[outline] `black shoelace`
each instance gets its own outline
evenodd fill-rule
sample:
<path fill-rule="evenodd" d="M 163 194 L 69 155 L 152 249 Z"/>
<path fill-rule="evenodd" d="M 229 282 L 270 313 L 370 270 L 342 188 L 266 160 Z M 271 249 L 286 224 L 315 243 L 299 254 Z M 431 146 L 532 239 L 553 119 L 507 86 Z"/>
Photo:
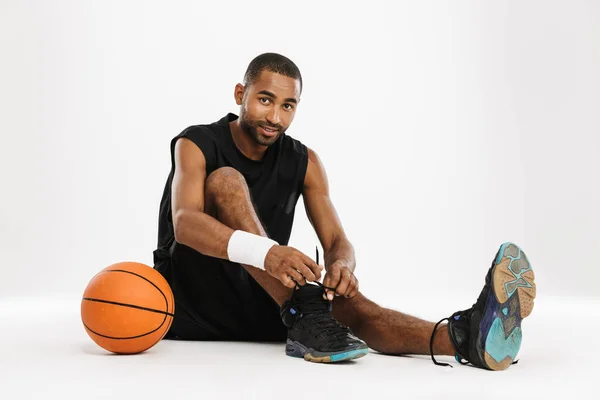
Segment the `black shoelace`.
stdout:
<path fill-rule="evenodd" d="M 433 346 L 434 337 L 437 329 L 440 323 L 444 321 L 448 321 L 458 315 L 460 318 L 464 318 L 464 317 L 472 308 L 470 309 L 456 312 L 451 316 L 438 321 L 434 327 L 431 337 L 430 342 L 430 352 L 431 358 L 435 365 L 442 366 L 449 366 L 453 369 L 453 366 L 447 363 L 438 362 L 434 357 Z M 455 355 L 456 361 L 463 365 L 472 364 L 472 363 L 464 358 L 464 356 L 457 351 Z M 517 364 L 519 360 L 515 360 L 510 364 Z"/>
<path fill-rule="evenodd" d="M 308 329 L 310 333 L 326 336 L 332 338 L 344 338 L 349 333 L 349 329 L 341 324 L 331 316 L 330 312 L 326 311 L 319 311 L 306 314 L 300 319 L 301 324 L 306 324 L 306 328 L 317 327 L 312 329 Z"/>
<path fill-rule="evenodd" d="M 463 311 L 454 314 L 450 317 L 443 318 L 442 320 L 438 321 L 434 327 L 431 337 L 430 342 L 430 352 L 431 358 L 435 365 L 442 366 L 449 366 L 453 369 L 453 366 L 447 363 L 442 363 L 437 361 L 434 356 L 433 347 L 433 343 L 435 334 L 438 327 L 443 321 L 448 321 L 456 315 L 463 314 L 467 311 Z M 459 363 L 465 365 L 469 363 L 468 361 L 463 362 L 463 357 L 457 351 L 455 358 Z"/>
<path fill-rule="evenodd" d="M 433 341 L 438 325 L 444 321 L 449 321 L 449 319 L 460 315 L 460 319 L 464 319 L 467 314 L 474 308 L 484 300 L 484 292 L 482 291 L 479 296 L 476 302 L 468 310 L 458 311 L 451 315 L 450 317 L 444 318 L 437 323 L 434 327 L 430 341 L 430 354 L 433 361 L 435 365 L 442 366 L 449 366 L 453 369 L 453 366 L 447 363 L 441 363 L 436 360 L 435 359 L 433 351 Z M 464 356 L 458 352 L 457 348 L 456 351 L 455 358 L 460 364 L 465 365 L 469 363 L 469 361 L 465 359 Z M 462 362 L 464 358 L 465 362 Z"/>
<path fill-rule="evenodd" d="M 317 333 L 313 329 L 307 329 L 311 332 L 325 335 L 336 338 L 344 337 L 349 333 L 349 329 L 341 324 L 332 316 L 330 310 L 323 310 L 323 303 L 327 301 L 319 297 L 315 297 L 302 300 L 302 310 L 303 316 L 297 321 L 302 324 L 306 324 L 306 328 L 315 327 L 319 328 Z M 326 287 L 319 282 L 313 282 L 323 288 L 323 294 L 325 291 Z"/>
<path fill-rule="evenodd" d="M 336 319 L 332 317 L 330 311 L 322 310 L 323 299 L 317 298 L 313 298 L 303 302 L 303 310 L 308 311 L 300 321 L 307 323 L 307 326 L 315 326 L 319 328 L 319 334 L 323 334 L 330 337 L 339 338 L 345 337 L 350 331 L 348 328 L 339 323 Z M 324 294 L 326 288 L 335 292 L 335 288 L 328 287 L 317 281 L 312 282 L 321 287 Z M 316 263 L 319 264 L 319 251 L 317 246 L 316 249 Z M 298 283 L 295 288 L 299 288 Z"/>

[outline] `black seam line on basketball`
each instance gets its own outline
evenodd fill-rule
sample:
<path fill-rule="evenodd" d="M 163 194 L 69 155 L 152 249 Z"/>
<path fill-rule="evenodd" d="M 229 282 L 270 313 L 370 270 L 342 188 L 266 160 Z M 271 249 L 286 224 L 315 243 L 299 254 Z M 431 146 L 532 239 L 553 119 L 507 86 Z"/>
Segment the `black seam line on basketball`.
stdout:
<path fill-rule="evenodd" d="M 154 342 L 150 348 L 154 347 L 157 343 L 161 341 L 166 335 L 170 328 L 171 324 L 166 324 L 167 327 L 159 338 Z M 161 327 L 164 324 L 164 320 L 162 325 L 161 323 Z M 165 319 L 166 321 L 166 316 Z M 172 324 L 172 319 L 171 322 Z"/>
<path fill-rule="evenodd" d="M 175 314 L 164 311 L 154 309 L 135 305 L 106 300 L 92 298 L 88 298 L 84 297 L 83 300 L 95 302 L 105 303 L 115 305 L 133 308 L 152 312 L 167 315 L 173 317 L 175 316 L 173 315 Z"/>
<path fill-rule="evenodd" d="M 107 270 L 99 273 L 112 272 L 122 272 L 131 274 L 139 277 L 145 280 L 155 287 L 159 291 L 165 300 L 167 312 L 168 313 L 160 312 L 166 315 L 165 316 L 160 326 L 153 331 L 148 333 L 137 337 L 141 337 L 151 333 L 155 332 L 163 326 L 166 321 L 168 314 L 174 319 L 174 314 L 168 312 L 169 307 L 167 298 L 161 289 L 156 285 L 145 277 L 133 272 L 124 270 Z M 105 335 L 100 334 L 90 329 L 86 326 L 90 331 L 99 336 L 118 340 L 123 338 L 110 337 Z M 174 312 L 175 302 L 174 296 L 171 290 L 171 300 L 173 312 Z M 169 326 L 157 341 L 153 345 L 159 342 L 166 334 L 170 327 L 170 323 Z"/>
<path fill-rule="evenodd" d="M 128 273 L 136 276 L 143 279 L 152 285 L 160 292 L 163 297 L 163 299 L 164 297 L 167 313 L 169 308 L 168 305 L 168 300 L 166 296 L 158 286 L 151 281 L 145 277 L 137 273 L 125 270 L 116 269 L 114 270 L 107 270 L 100 273 L 115 272 L 119 272 Z"/>
<path fill-rule="evenodd" d="M 151 331 L 140 335 L 129 337 L 113 337 L 106 335 L 101 334 L 92 330 L 84 324 L 85 327 L 95 334 L 102 337 L 110 339 L 120 340 L 124 340 L 140 338 L 154 333 L 161 329 L 167 320 L 168 316 L 164 314 L 163 313 L 164 317 L 161 323 L 158 327 Z"/>
<path fill-rule="evenodd" d="M 140 335 L 129 337 L 114 337 L 106 335 L 101 334 L 95 331 L 90 328 L 84 323 L 83 324 L 86 329 L 98 336 L 105 338 L 117 340 L 124 340 L 140 338 L 151 334 L 157 331 L 164 325 L 167 318 L 166 314 L 163 320 L 159 326 L 155 329 L 149 332 Z"/>

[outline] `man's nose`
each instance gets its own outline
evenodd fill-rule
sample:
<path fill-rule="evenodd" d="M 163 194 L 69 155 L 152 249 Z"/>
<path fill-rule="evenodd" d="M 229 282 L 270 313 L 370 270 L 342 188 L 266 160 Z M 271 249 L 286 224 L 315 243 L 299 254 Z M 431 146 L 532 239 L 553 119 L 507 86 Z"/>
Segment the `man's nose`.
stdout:
<path fill-rule="evenodd" d="M 273 107 L 268 114 L 266 119 L 269 124 L 274 126 L 279 125 L 280 121 L 280 116 L 279 111 L 277 107 Z"/>

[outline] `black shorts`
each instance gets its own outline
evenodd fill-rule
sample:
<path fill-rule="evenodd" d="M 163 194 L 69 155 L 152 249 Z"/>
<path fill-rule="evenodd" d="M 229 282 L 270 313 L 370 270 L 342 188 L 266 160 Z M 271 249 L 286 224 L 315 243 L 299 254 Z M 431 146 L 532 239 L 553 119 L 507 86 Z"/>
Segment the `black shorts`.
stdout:
<path fill-rule="evenodd" d="M 175 299 L 175 315 L 170 329 L 164 339 L 199 340 L 229 340 L 283 342 L 287 336 L 287 329 L 283 324 L 279 313 L 280 307 L 240 264 L 203 255 L 186 246 L 176 243 L 169 256 L 157 263 L 155 257 L 155 268 L 164 275 L 172 288 Z"/>

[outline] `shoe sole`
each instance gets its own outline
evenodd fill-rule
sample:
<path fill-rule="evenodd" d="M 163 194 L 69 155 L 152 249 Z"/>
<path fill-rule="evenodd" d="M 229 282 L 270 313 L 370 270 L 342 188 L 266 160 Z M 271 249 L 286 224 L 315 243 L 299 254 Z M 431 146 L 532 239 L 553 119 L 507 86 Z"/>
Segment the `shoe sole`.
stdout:
<path fill-rule="evenodd" d="M 492 370 L 504 370 L 512 364 L 520 348 L 522 338 L 521 321 L 532 313 L 536 293 L 535 276 L 525 253 L 516 245 L 512 243 L 504 243 L 499 249 L 492 274 L 492 287 L 486 305 L 486 310 L 480 324 L 480 327 L 490 326 L 483 342 L 483 357 L 488 367 Z"/>
<path fill-rule="evenodd" d="M 320 352 L 306 347 L 299 342 L 288 339 L 286 343 L 286 355 L 293 357 L 302 358 L 307 361 L 319 363 L 331 363 L 361 358 L 368 353 L 368 347 L 361 347 L 357 349 L 349 350 L 344 350 L 336 352 Z"/>

